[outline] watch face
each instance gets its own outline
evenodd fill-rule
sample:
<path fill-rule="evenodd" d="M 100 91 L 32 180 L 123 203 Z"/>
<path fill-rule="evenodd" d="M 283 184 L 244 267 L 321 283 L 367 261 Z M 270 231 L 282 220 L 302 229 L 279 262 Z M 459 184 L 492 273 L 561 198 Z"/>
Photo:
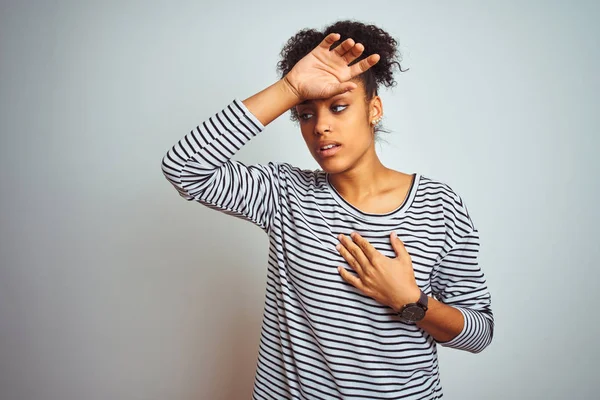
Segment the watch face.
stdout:
<path fill-rule="evenodd" d="M 406 307 L 402 312 L 401 317 L 409 321 L 419 321 L 424 318 L 425 314 L 425 310 L 417 305 L 411 306 L 413 305 Z"/>

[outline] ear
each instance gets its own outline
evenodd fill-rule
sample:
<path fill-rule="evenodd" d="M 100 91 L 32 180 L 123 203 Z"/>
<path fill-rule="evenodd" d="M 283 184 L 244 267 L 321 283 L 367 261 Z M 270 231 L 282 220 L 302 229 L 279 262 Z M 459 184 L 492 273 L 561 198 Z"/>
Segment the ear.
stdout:
<path fill-rule="evenodd" d="M 369 104 L 369 118 L 371 126 L 374 126 L 378 124 L 383 116 L 383 111 L 382 102 L 380 97 L 376 95 L 371 100 Z"/>

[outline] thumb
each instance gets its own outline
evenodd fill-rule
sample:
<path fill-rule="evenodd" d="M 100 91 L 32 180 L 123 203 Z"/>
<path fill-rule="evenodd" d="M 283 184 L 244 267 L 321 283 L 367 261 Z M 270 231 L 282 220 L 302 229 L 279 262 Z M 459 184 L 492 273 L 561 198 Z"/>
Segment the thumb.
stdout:
<path fill-rule="evenodd" d="M 407 252 L 403 242 L 399 239 L 396 233 L 397 232 L 392 232 L 390 236 L 391 238 L 391 243 L 392 247 L 395 252 L 396 256 L 399 257 L 404 256 Z"/>

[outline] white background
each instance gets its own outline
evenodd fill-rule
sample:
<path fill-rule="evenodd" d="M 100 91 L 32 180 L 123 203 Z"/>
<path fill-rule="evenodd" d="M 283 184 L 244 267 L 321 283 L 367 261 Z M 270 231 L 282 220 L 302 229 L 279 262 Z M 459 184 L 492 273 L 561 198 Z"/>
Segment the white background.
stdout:
<path fill-rule="evenodd" d="M 161 173 L 160 162 L 167 150 L 188 131 L 236 98 L 244 99 L 275 81 L 279 50 L 290 36 L 304 27 L 321 28 L 343 17 L 377 24 L 399 40 L 405 73 L 398 73 L 396 89 L 382 92 L 387 129 L 378 150 L 385 165 L 408 173 L 417 172 L 448 183 L 463 197 L 482 236 L 480 263 L 488 279 L 496 320 L 495 341 L 479 355 L 440 348 L 441 379 L 448 399 L 592 399 L 598 394 L 599 322 L 598 265 L 599 127 L 599 3 L 594 1 L 343 1 L 248 2 L 2 1 L 0 4 L 0 399 L 13 400 L 249 399 L 256 361 L 266 273 L 267 239 L 260 228 L 180 198 Z M 247 164 L 285 161 L 303 167 L 316 168 L 297 128 L 285 114 L 235 155 Z"/>

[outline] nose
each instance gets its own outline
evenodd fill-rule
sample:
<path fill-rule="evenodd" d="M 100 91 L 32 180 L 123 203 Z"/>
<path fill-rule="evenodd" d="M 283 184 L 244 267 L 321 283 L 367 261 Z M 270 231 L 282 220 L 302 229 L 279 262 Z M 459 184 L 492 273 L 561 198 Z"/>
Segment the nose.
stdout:
<path fill-rule="evenodd" d="M 321 114 L 320 116 L 316 116 L 312 117 L 317 119 L 316 120 L 314 127 L 314 132 L 312 132 L 316 135 L 322 135 L 326 133 L 330 133 L 332 129 L 331 125 L 332 127 L 331 119 L 326 116 Z"/>

